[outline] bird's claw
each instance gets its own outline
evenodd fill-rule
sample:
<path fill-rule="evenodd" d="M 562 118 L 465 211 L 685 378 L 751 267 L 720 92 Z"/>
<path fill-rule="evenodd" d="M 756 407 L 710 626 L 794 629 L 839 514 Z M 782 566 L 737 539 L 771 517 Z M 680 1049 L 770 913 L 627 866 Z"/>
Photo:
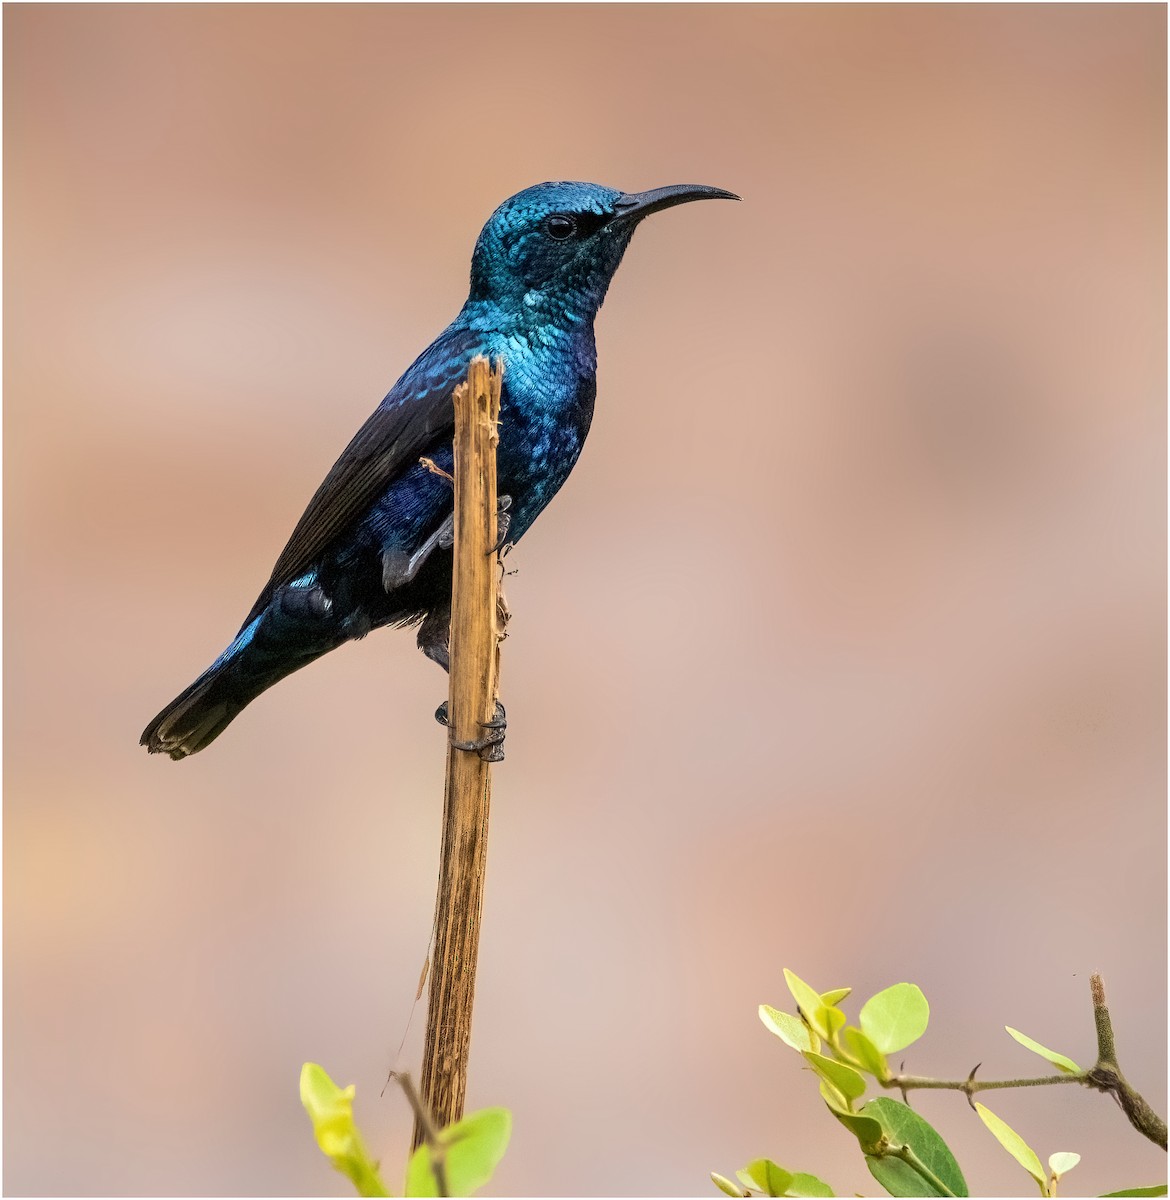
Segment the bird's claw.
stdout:
<path fill-rule="evenodd" d="M 510 510 L 512 503 L 511 495 L 498 496 L 497 505 L 497 544 L 487 553 L 494 554 L 500 551 L 506 545 L 511 519 Z M 440 549 L 451 549 L 454 544 L 454 517 L 452 513 L 436 536 L 436 543 Z"/>
<path fill-rule="evenodd" d="M 499 762 L 505 759 L 503 747 L 507 727 L 506 712 L 502 704 L 496 700 L 492 719 L 478 724 L 485 731 L 482 737 L 469 741 L 459 741 L 452 739 L 448 743 L 455 749 L 477 752 L 482 760 L 489 762 Z M 438 723 L 450 729 L 448 701 L 444 701 L 436 710 L 435 718 Z"/>
<path fill-rule="evenodd" d="M 498 497 L 497 504 L 497 540 L 495 546 L 489 551 L 489 555 L 499 553 L 507 544 L 507 536 L 509 531 L 511 519 L 510 509 L 512 504 L 512 497 L 506 494 Z"/>

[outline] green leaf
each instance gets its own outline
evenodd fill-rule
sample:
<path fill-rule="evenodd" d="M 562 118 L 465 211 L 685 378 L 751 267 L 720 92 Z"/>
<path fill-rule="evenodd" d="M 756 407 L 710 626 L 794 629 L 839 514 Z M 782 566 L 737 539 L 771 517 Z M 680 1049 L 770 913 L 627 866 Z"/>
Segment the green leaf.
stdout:
<path fill-rule="evenodd" d="M 925 997 L 917 986 L 909 983 L 899 983 L 881 991 L 869 999 L 862 1008 L 859 1017 L 861 1029 L 879 1051 L 888 1054 L 904 1049 L 923 1035 L 927 1027 L 929 1016 L 929 1007 Z"/>
<path fill-rule="evenodd" d="M 1052 1178 L 1058 1181 L 1061 1177 L 1076 1166 L 1080 1161 L 1081 1156 L 1074 1152 L 1056 1152 L 1050 1156 L 1048 1161 L 1049 1169 Z"/>
<path fill-rule="evenodd" d="M 1159 1197 L 1167 1195 L 1167 1184 L 1127 1189 L 1104 1194 L 1104 1198 L 1123 1197 Z"/>
<path fill-rule="evenodd" d="M 378 1174 L 377 1165 L 370 1158 L 353 1119 L 352 1106 L 355 1090 L 353 1085 L 340 1090 L 322 1067 L 314 1063 L 304 1063 L 300 1078 L 300 1098 L 311 1120 L 318 1145 L 337 1170 L 348 1177 L 362 1197 L 384 1197 L 389 1195 Z"/>
<path fill-rule="evenodd" d="M 817 1177 L 810 1174 L 797 1172 L 793 1174 L 787 1193 L 789 1197 L 833 1198 L 835 1194 L 830 1186 Z"/>
<path fill-rule="evenodd" d="M 848 1051 L 862 1067 L 883 1082 L 892 1076 L 886 1058 L 860 1029 L 850 1026 L 843 1031 L 842 1038 Z"/>
<path fill-rule="evenodd" d="M 834 1111 L 847 1112 L 853 1111 L 850 1101 L 833 1085 L 823 1078 L 819 1079 L 819 1091 L 824 1102 Z"/>
<path fill-rule="evenodd" d="M 821 1001 L 827 1007 L 838 1006 L 842 1000 L 846 998 L 851 994 L 852 988 L 847 987 L 845 988 L 835 989 L 825 993 L 821 994 Z"/>
<path fill-rule="evenodd" d="M 922 1117 L 903 1103 L 880 1096 L 866 1104 L 859 1115 L 879 1120 L 887 1142 L 892 1146 L 908 1146 L 918 1161 L 954 1196 L 968 1197 L 967 1185 L 957 1162 L 942 1137 Z M 870 1152 L 867 1163 L 871 1173 L 892 1196 L 939 1196 L 947 1193 L 936 1188 L 907 1162 L 889 1155 L 875 1155 Z"/>
<path fill-rule="evenodd" d="M 881 1122 L 874 1117 L 848 1111 L 829 1101 L 826 1096 L 826 1102 L 834 1116 L 857 1138 L 863 1153 L 875 1153 L 883 1149 L 884 1132 Z"/>
<path fill-rule="evenodd" d="M 818 1050 L 820 1044 L 816 1036 L 800 1018 L 776 1009 L 763 1003 L 759 1008 L 760 1019 L 766 1027 L 788 1045 L 799 1051 Z"/>
<path fill-rule="evenodd" d="M 872 1175 L 889 1195 L 897 1197 L 938 1197 L 947 1195 L 940 1189 L 936 1188 L 903 1160 L 889 1155 L 882 1157 L 866 1155 L 866 1164 Z"/>
<path fill-rule="evenodd" d="M 748 1187 L 754 1188 L 771 1197 L 781 1197 L 785 1196 L 793 1178 L 792 1174 L 768 1159 L 762 1158 L 753 1161 L 737 1173 L 737 1177 Z"/>
<path fill-rule="evenodd" d="M 441 1148 L 447 1195 L 454 1197 L 468 1197 L 487 1183 L 506 1150 L 511 1134 L 511 1116 L 508 1110 L 501 1108 L 487 1108 L 470 1115 L 440 1131 L 438 1137 Z M 424 1143 L 412 1155 L 407 1168 L 406 1197 L 436 1197 L 440 1195 L 432 1165 L 431 1148 Z"/>
<path fill-rule="evenodd" d="M 864 1094 L 867 1085 L 862 1075 L 853 1068 L 845 1064 L 813 1052 L 804 1052 L 803 1055 L 820 1077 L 833 1086 L 849 1103 Z"/>
<path fill-rule="evenodd" d="M 819 993 L 785 967 L 784 975 L 791 994 L 796 1001 L 804 1017 L 819 1036 L 827 1039 L 829 1031 L 825 1019 L 825 1007 Z"/>
<path fill-rule="evenodd" d="M 831 1044 L 836 1043 L 837 1035 L 845 1025 L 847 1020 L 846 1016 L 838 1007 L 824 1007 L 823 1012 L 827 1038 Z"/>
<path fill-rule="evenodd" d="M 1019 1043 L 1056 1066 L 1060 1071 L 1071 1074 L 1079 1074 L 1083 1073 L 1080 1067 L 1068 1057 L 1049 1049 L 1015 1029 L 1004 1026 L 1007 1033 Z"/>
<path fill-rule="evenodd" d="M 729 1196 L 738 1198 L 738 1200 L 742 1200 L 745 1195 L 745 1189 L 740 1187 L 735 1183 L 723 1176 L 715 1172 L 711 1172 L 710 1177 L 715 1185 L 724 1193 Z"/>
<path fill-rule="evenodd" d="M 1047 1194 L 1047 1176 L 1037 1155 L 1017 1133 L 1001 1119 L 979 1102 L 975 1102 L 975 1109 L 986 1126 L 1002 1145 L 1038 1183 L 1043 1194 Z"/>

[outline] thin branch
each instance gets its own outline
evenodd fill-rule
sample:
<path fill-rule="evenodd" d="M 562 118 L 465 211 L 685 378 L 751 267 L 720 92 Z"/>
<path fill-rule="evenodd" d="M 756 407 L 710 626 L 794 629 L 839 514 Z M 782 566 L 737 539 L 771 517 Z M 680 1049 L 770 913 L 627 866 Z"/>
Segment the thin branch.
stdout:
<path fill-rule="evenodd" d="M 398 1082 L 414 1114 L 415 1126 L 422 1134 L 422 1142 L 427 1145 L 430 1153 L 430 1167 L 435 1180 L 436 1189 L 440 1197 L 448 1197 L 450 1193 L 447 1183 L 445 1163 L 446 1149 L 440 1137 L 429 1108 L 418 1094 L 408 1073 L 391 1072 L 391 1076 Z"/>
<path fill-rule="evenodd" d="M 1108 1064 L 1116 1067 L 1117 1061 L 1113 1030 L 1109 1013 L 1106 1003 L 1103 980 L 1099 973 L 1094 972 L 1090 978 L 1090 984 L 1098 1046 L 1098 1065 Z"/>
<path fill-rule="evenodd" d="M 1126 1080 L 1118 1064 L 1111 1018 L 1106 1004 L 1103 980 L 1099 973 L 1094 973 L 1090 980 L 1098 1047 L 1098 1059 L 1094 1068 L 1085 1074 L 1083 1082 L 1097 1090 L 1112 1094 L 1134 1128 L 1163 1149 L 1167 1150 L 1167 1124 Z"/>
<path fill-rule="evenodd" d="M 970 1096 L 982 1091 L 1001 1089 L 1053 1085 L 1069 1083 L 1086 1083 L 1085 1074 L 1070 1074 L 1062 1073 L 1055 1075 L 991 1081 L 979 1081 L 969 1077 L 964 1080 L 942 1080 L 928 1077 L 900 1074 L 880 1082 L 887 1088 L 898 1088 L 903 1090 L 928 1089 L 941 1089 L 961 1091 Z"/>
<path fill-rule="evenodd" d="M 970 1104 L 975 1093 L 989 1090 L 1056 1085 L 1074 1083 L 1112 1094 L 1134 1128 L 1163 1149 L 1167 1149 L 1167 1126 L 1147 1102 L 1126 1080 L 1118 1064 L 1112 1022 L 1106 1003 L 1103 979 L 1095 972 L 1090 979 L 1098 1052 L 1096 1065 L 1088 1071 L 994 1081 L 976 1081 L 973 1070 L 966 1080 L 944 1080 L 900 1073 L 878 1081 L 888 1089 L 900 1089 L 904 1095 L 908 1090 L 923 1089 L 955 1090 L 965 1093 Z"/>

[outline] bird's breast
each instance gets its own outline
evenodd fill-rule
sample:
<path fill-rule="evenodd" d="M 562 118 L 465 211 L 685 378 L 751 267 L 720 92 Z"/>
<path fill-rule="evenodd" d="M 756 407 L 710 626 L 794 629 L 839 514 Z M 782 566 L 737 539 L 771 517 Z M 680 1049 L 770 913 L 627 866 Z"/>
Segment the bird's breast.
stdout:
<path fill-rule="evenodd" d="M 595 392 L 595 378 L 575 375 L 566 379 L 536 376 L 523 372 L 512 372 L 506 363 L 502 393 L 498 453 L 499 491 L 513 496 L 512 541 L 517 539 L 562 486 L 580 455 L 591 422 Z"/>

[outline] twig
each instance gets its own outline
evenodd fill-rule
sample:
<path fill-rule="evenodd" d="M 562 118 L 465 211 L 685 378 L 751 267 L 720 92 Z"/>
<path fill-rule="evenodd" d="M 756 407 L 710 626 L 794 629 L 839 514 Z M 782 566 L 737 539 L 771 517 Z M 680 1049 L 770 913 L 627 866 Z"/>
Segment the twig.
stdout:
<path fill-rule="evenodd" d="M 443 469 L 436 464 L 433 459 L 425 456 L 419 458 L 419 462 L 427 471 L 444 479 L 454 485 L 454 476 Z"/>
<path fill-rule="evenodd" d="M 1167 1126 L 1147 1102 L 1126 1080 L 1118 1064 L 1110 1015 L 1106 1005 L 1103 979 L 1095 972 L 1090 979 L 1098 1046 L 1098 1061 L 1086 1075 L 1084 1082 L 1095 1089 L 1112 1094 L 1133 1126 L 1146 1137 L 1167 1150 Z"/>
<path fill-rule="evenodd" d="M 1114 1038 L 1110 1015 L 1106 1004 L 1103 980 L 1099 973 L 1093 973 L 1090 978 L 1090 984 L 1098 1048 L 1098 1065 L 1106 1064 L 1117 1066 L 1117 1059 Z"/>
<path fill-rule="evenodd" d="M 437 1192 L 440 1197 L 449 1196 L 446 1174 L 445 1157 L 446 1149 L 442 1142 L 428 1107 L 418 1094 L 408 1073 L 392 1072 L 390 1076 L 398 1082 L 413 1112 L 417 1128 L 421 1128 L 424 1141 L 430 1152 L 430 1168 L 434 1177 Z"/>
<path fill-rule="evenodd" d="M 458 748 L 480 740 L 494 712 L 498 684 L 500 625 L 497 572 L 492 550 L 497 541 L 496 450 L 502 363 L 493 370 L 485 357 L 471 361 L 467 382 L 454 389 L 455 525 L 450 653 L 449 730 L 441 858 L 436 907 L 435 932 L 421 1090 L 428 1109 L 440 1129 L 461 1118 L 464 1103 L 486 859 L 490 796 L 490 765 L 477 751 Z M 414 1146 L 427 1137 L 422 1122 L 415 1120 Z"/>
<path fill-rule="evenodd" d="M 900 1089 L 903 1093 L 916 1089 L 944 1089 L 964 1092 L 971 1104 L 973 1095 L 981 1091 L 1074 1083 L 1112 1094 L 1135 1129 L 1165 1150 L 1167 1146 L 1167 1126 L 1144 1099 L 1125 1079 L 1117 1062 L 1113 1030 L 1105 998 L 1102 977 L 1094 972 L 1090 980 L 1098 1049 L 1097 1063 L 1089 1071 L 1061 1073 L 1045 1076 L 993 1081 L 976 1081 L 974 1069 L 966 1080 L 944 1080 L 898 1073 L 880 1081 L 884 1087 Z"/>
<path fill-rule="evenodd" d="M 1054 1085 L 1066 1083 L 1085 1083 L 1085 1076 L 1076 1074 L 1060 1074 L 1048 1076 L 989 1081 L 978 1081 L 970 1078 L 963 1080 L 941 1080 L 928 1077 L 900 1074 L 881 1082 L 886 1088 L 900 1088 L 905 1091 L 919 1089 L 941 1089 L 962 1091 L 969 1096 L 982 1091 L 999 1089 Z"/>

